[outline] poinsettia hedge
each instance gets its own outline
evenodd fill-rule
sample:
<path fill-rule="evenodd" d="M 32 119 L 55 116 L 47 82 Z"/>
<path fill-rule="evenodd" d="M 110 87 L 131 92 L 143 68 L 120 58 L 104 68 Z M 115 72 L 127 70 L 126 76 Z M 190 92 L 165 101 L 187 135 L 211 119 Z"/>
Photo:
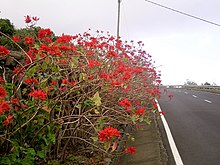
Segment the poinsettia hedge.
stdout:
<path fill-rule="evenodd" d="M 150 115 L 157 107 L 155 100 L 159 95 L 160 76 L 156 71 L 151 59 L 151 56 L 144 51 L 142 42 L 123 42 L 120 38 L 116 38 L 108 33 L 105 35 L 102 31 L 92 35 L 87 32 L 73 36 L 64 34 L 55 38 L 53 32 L 49 29 L 40 29 L 37 36 L 21 38 L 20 36 L 14 36 L 11 38 L 0 32 L 6 38 L 13 41 L 16 46 L 20 48 L 19 54 L 22 54 L 22 60 L 18 60 L 6 47 L 0 45 L 0 59 L 6 62 L 1 65 L 0 81 L 0 164 L 53 164 L 61 161 L 82 164 L 103 164 L 110 163 L 113 157 L 125 153 L 135 153 L 136 149 L 132 146 L 127 146 L 125 140 L 133 139 L 125 130 L 126 126 L 130 126 L 135 127 L 138 122 L 145 122 L 147 125 L 150 121 Z M 25 20 L 30 30 L 39 18 L 27 16 Z M 5 64 L 8 60 L 12 63 L 11 68 L 10 76 L 6 76 L 7 72 Z M 122 149 L 118 149 L 118 143 L 123 144 Z M 25 50 L 20 47 L 21 43 L 25 45 Z"/>

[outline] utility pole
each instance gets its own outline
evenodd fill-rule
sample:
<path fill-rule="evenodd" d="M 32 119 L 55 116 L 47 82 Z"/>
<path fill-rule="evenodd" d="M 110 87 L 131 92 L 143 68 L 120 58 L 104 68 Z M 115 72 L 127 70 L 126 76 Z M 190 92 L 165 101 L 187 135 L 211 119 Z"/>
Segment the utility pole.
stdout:
<path fill-rule="evenodd" d="M 120 4 L 122 0 L 118 0 L 118 13 L 117 26 L 117 38 L 119 38 L 119 33 L 120 19 Z"/>

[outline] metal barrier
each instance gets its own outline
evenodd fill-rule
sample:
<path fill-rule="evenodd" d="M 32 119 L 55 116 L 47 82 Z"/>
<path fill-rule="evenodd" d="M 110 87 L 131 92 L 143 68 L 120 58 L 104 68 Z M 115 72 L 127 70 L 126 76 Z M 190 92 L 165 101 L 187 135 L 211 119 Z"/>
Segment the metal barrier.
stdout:
<path fill-rule="evenodd" d="M 204 91 L 216 93 L 220 93 L 220 86 L 203 85 L 202 85 L 170 85 L 166 86 L 162 86 L 162 87 L 169 88 L 184 88 L 189 90 L 193 90 Z"/>

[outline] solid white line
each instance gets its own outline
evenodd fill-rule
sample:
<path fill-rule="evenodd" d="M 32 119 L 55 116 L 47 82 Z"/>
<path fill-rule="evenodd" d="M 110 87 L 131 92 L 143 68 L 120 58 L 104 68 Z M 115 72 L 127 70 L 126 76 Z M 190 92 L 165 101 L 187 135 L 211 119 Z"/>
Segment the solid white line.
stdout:
<path fill-rule="evenodd" d="M 195 98 L 197 98 L 197 96 L 195 95 L 191 95 Z"/>
<path fill-rule="evenodd" d="M 184 165 L 180 155 L 177 148 L 171 132 L 169 128 L 168 124 L 164 116 L 165 115 L 161 115 L 161 119 L 165 129 L 165 131 L 167 135 L 168 141 L 170 145 L 172 153 L 173 154 L 176 165 Z M 162 112 L 162 111 L 159 104 L 157 100 L 155 100 L 157 103 L 159 113 L 160 112 Z"/>
<path fill-rule="evenodd" d="M 212 103 L 212 101 L 207 100 L 203 100 L 208 103 Z"/>

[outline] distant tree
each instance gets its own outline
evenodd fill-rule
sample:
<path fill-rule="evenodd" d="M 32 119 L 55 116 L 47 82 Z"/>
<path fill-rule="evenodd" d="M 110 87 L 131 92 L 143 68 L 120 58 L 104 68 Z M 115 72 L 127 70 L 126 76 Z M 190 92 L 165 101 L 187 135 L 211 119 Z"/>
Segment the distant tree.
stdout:
<path fill-rule="evenodd" d="M 12 36 L 15 30 L 14 26 L 10 21 L 9 19 L 2 19 L 1 17 L 0 22 L 0 31 L 5 34 L 9 36 Z"/>
<path fill-rule="evenodd" d="M 1 32 L 10 37 L 14 34 L 15 30 L 14 26 L 13 25 L 10 21 L 11 20 L 5 19 L 0 19 L 0 32 Z M 6 46 L 9 50 L 12 47 L 13 43 L 4 36 L 1 33 L 0 35 L 0 45 Z"/>
<path fill-rule="evenodd" d="M 210 83 L 206 82 L 205 81 L 204 85 L 212 85 Z"/>
<path fill-rule="evenodd" d="M 187 79 L 185 83 L 183 84 L 186 85 L 197 85 L 197 83 L 188 79 Z"/>
<path fill-rule="evenodd" d="M 34 38 L 35 42 L 39 42 L 38 37 L 37 39 L 38 33 L 38 31 L 42 29 L 42 28 L 38 26 L 34 27 L 28 28 L 15 29 L 13 25 L 10 21 L 11 20 L 5 19 L 0 19 L 0 31 L 9 37 L 16 36 L 20 38 L 20 42 L 17 43 L 25 50 L 27 50 L 29 46 L 25 45 L 24 42 L 24 38 L 26 37 L 30 37 Z M 13 42 L 6 37 L 0 34 L 0 45 L 6 46 L 8 49 L 13 50 L 20 50 L 20 48 L 13 43 L 15 42 Z M 55 41 L 57 37 L 56 37 L 54 33 L 53 34 L 51 37 L 52 40 Z"/>

